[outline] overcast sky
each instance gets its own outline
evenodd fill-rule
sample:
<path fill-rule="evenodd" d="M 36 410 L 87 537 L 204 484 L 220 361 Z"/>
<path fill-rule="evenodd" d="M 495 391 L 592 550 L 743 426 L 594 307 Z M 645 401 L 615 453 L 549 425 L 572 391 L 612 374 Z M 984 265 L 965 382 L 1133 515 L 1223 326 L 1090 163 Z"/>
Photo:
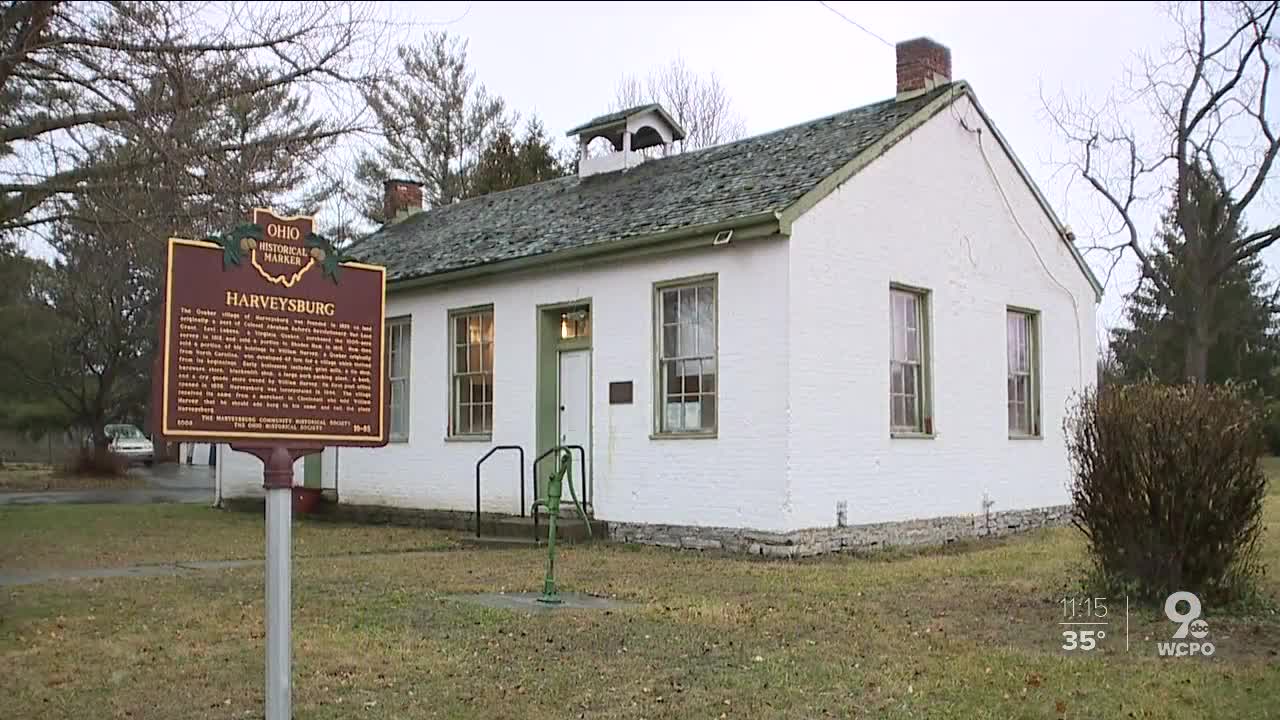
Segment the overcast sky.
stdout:
<path fill-rule="evenodd" d="M 751 136 L 894 96 L 895 86 L 895 42 L 926 35 L 952 49 L 953 77 L 970 82 L 985 108 L 1064 221 L 1075 229 L 1084 246 L 1099 224 L 1093 195 L 1080 185 L 1068 187 L 1069 173 L 1059 172 L 1066 147 L 1052 129 L 1040 95 L 1103 98 L 1121 83 L 1124 66 L 1135 66 L 1139 53 L 1156 52 L 1170 43 L 1175 28 L 1156 3 L 872 2 L 829 0 L 828 5 L 868 30 L 860 29 L 814 0 L 787 2 L 381 2 L 377 6 L 385 19 L 399 22 L 399 42 L 418 42 L 428 29 L 445 29 L 468 40 L 469 60 L 479 80 L 525 117 L 536 114 L 560 144 L 567 129 L 609 110 L 617 81 L 625 74 L 641 75 L 678 57 L 696 72 L 717 74 Z M 1098 314 L 1100 333 L 1120 320 L 1123 294 L 1135 287 L 1136 267 L 1130 262 L 1113 274 Z M 1280 211 L 1274 190 L 1261 210 L 1274 222 Z M 1101 280 L 1109 259 L 1097 254 L 1087 257 Z M 1280 266 L 1280 246 L 1266 255 L 1273 277 Z M 1158 218 L 1154 211 L 1143 215 L 1140 231 L 1154 229 Z"/>
<path fill-rule="evenodd" d="M 439 23 L 469 40 L 470 59 L 479 79 L 521 113 L 536 113 L 554 135 L 609 109 L 615 82 L 625 73 L 641 74 L 678 56 L 699 72 L 716 72 L 753 135 L 893 96 L 895 79 L 894 48 L 844 20 L 817 2 L 563 3 L 451 2 L 385 4 L 388 17 L 418 23 Z M 1065 173 L 1053 174 L 1065 148 L 1051 131 L 1040 93 L 1101 98 L 1121 81 L 1121 69 L 1144 50 L 1157 51 L 1169 42 L 1172 26 L 1155 3 L 1088 3 L 858 2 L 831 0 L 828 4 L 890 43 L 926 35 L 951 48 L 954 78 L 967 81 L 1064 220 L 1082 234 L 1097 222 L 1095 213 L 1068 194 Z M 1099 315 L 1100 325 L 1113 325 L 1120 314 L 1121 293 L 1133 287 L 1133 270 L 1114 274 Z M 1101 279 L 1107 266 L 1102 256 L 1090 258 Z"/>

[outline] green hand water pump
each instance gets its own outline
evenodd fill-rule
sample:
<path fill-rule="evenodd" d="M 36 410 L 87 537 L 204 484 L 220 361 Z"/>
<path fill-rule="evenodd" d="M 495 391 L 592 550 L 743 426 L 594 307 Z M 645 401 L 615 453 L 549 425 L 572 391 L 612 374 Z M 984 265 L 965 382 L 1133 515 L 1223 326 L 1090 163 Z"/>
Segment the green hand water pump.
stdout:
<path fill-rule="evenodd" d="M 533 505 L 533 512 L 537 514 L 539 506 L 545 507 L 549 517 L 548 530 L 548 559 L 542 595 L 538 598 L 539 602 L 555 605 L 562 602 L 559 596 L 555 576 L 557 520 L 559 513 L 563 488 L 566 479 L 574 507 L 586 526 L 588 536 L 591 537 L 591 524 L 576 494 L 573 483 L 572 456 L 568 448 L 560 447 L 556 453 L 557 461 L 556 469 L 548 479 L 545 497 L 536 499 Z"/>

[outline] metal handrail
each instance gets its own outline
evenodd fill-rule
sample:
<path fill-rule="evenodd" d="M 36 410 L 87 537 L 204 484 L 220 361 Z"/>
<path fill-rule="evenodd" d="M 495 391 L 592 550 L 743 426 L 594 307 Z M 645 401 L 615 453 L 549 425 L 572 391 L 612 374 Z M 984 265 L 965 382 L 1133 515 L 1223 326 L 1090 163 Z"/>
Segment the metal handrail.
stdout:
<path fill-rule="evenodd" d="M 538 464 L 549 455 L 558 450 L 577 450 L 577 456 L 582 462 L 582 504 L 591 505 L 592 498 L 588 496 L 588 487 L 586 487 L 586 478 L 591 477 L 586 465 L 586 449 L 580 445 L 558 445 L 547 449 L 547 451 L 535 458 L 530 469 L 534 475 L 534 499 L 538 498 Z"/>
<path fill-rule="evenodd" d="M 587 478 L 589 474 L 586 462 L 585 449 L 580 445 L 556 445 L 537 456 L 531 463 L 533 497 L 535 501 L 531 508 L 534 538 L 538 538 L 539 526 L 539 515 L 537 511 L 540 497 L 538 489 L 538 483 L 537 464 L 548 456 L 558 451 L 567 450 L 571 452 L 577 449 L 583 466 L 582 481 L 584 504 L 589 506 L 591 502 L 588 489 Z M 569 481 L 572 482 L 572 475 Z"/>
<path fill-rule="evenodd" d="M 492 448 L 481 458 L 477 462 L 475 467 L 476 487 L 476 538 L 481 537 L 481 466 L 487 459 L 500 450 L 516 450 L 519 454 L 520 480 L 520 511 L 521 517 L 525 517 L 525 478 L 524 474 L 525 458 L 522 446 L 516 445 L 500 445 Z"/>

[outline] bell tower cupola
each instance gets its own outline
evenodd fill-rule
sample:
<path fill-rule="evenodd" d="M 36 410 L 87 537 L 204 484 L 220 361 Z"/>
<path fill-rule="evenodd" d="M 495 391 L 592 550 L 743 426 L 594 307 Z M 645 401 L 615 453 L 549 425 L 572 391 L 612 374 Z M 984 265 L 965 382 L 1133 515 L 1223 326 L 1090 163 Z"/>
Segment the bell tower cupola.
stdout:
<path fill-rule="evenodd" d="M 585 177 L 596 174 L 626 170 L 643 162 L 645 157 L 640 151 L 657 146 L 669 150 L 672 144 L 685 138 L 686 133 L 659 104 L 648 104 L 625 109 L 598 117 L 569 131 L 567 137 L 577 137 L 579 146 L 579 177 Z M 588 146 L 598 138 L 607 139 L 609 151 L 594 156 L 588 152 Z"/>

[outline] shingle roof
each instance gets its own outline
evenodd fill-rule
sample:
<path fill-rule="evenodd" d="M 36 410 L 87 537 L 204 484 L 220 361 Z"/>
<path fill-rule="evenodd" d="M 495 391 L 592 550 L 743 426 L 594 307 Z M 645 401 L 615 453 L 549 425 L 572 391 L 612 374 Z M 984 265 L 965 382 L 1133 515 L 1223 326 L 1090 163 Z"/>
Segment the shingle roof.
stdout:
<path fill-rule="evenodd" d="M 583 130 L 617 122 L 631 115 L 650 110 L 660 109 L 660 105 L 653 103 L 648 103 L 624 109 L 598 116 L 566 132 L 566 136 L 578 135 Z"/>
<path fill-rule="evenodd" d="M 479 197 L 419 213 L 375 232 L 348 251 L 361 261 L 386 266 L 388 281 L 401 281 L 493 263 L 701 225 L 718 223 L 786 208 L 951 86 L 947 84 L 919 97 L 900 102 L 887 100 L 744 140 L 646 162 L 627 171 L 561 178 Z"/>

